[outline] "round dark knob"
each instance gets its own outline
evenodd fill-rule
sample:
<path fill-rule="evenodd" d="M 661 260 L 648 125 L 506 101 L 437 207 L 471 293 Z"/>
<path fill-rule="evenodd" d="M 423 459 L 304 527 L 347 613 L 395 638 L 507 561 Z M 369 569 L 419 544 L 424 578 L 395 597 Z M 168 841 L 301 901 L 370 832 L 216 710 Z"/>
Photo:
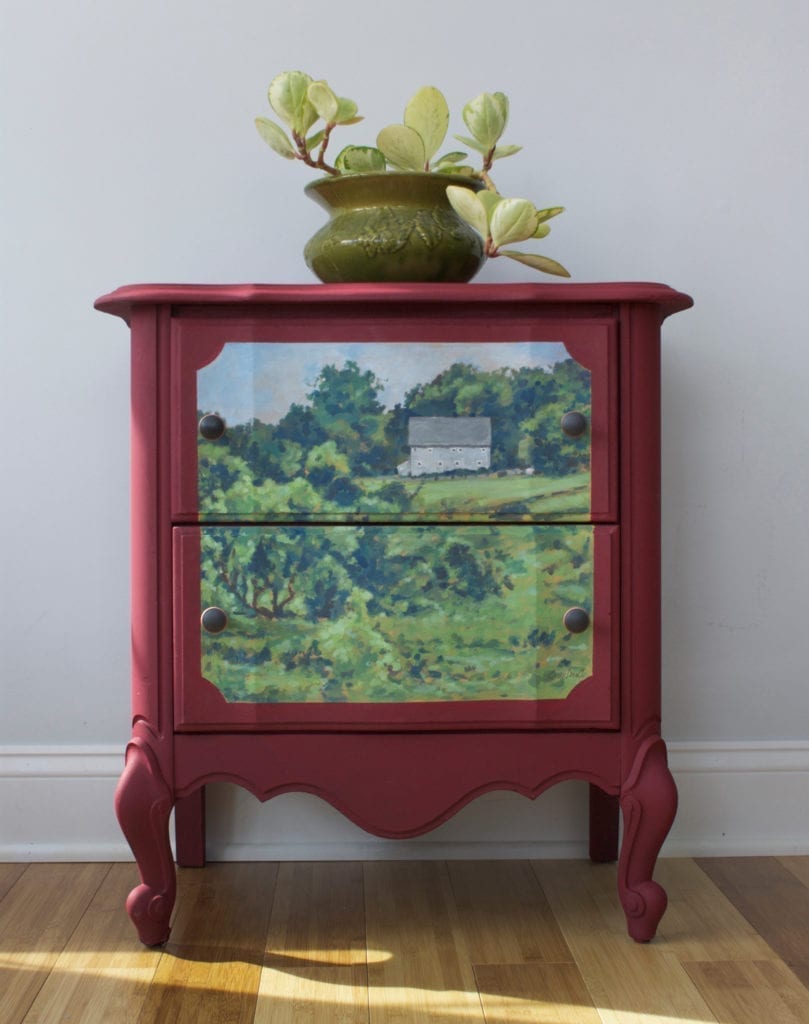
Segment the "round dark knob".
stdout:
<path fill-rule="evenodd" d="M 221 633 L 228 626 L 228 617 L 224 610 L 218 607 L 214 606 L 204 610 L 201 615 L 201 625 L 208 633 L 215 634 Z"/>
<path fill-rule="evenodd" d="M 587 428 L 587 419 L 583 414 L 577 411 L 570 411 L 563 415 L 561 422 L 561 428 L 564 434 L 569 437 L 574 438 L 582 436 L 585 432 Z"/>
<path fill-rule="evenodd" d="M 224 434 L 226 425 L 224 419 L 218 415 L 214 414 L 206 414 L 200 419 L 198 427 L 200 435 L 207 440 L 217 440 Z"/>
<path fill-rule="evenodd" d="M 564 626 L 570 633 L 577 634 L 585 632 L 590 627 L 590 617 L 588 613 L 584 608 L 578 607 L 574 607 L 567 610 L 564 615 L 563 620 Z"/>

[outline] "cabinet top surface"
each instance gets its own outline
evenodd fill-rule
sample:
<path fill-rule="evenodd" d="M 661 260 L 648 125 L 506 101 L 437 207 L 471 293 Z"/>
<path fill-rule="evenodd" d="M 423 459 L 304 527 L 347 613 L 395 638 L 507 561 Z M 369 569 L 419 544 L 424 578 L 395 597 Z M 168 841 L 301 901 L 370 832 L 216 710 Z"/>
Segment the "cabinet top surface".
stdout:
<path fill-rule="evenodd" d="M 498 284 L 302 284 L 138 284 L 125 286 L 99 298 L 94 305 L 98 310 L 128 319 L 133 310 L 139 307 L 158 305 L 183 306 L 218 306 L 248 312 L 251 306 L 306 306 L 332 304 L 418 305 L 422 307 L 492 303 L 522 304 L 537 307 L 571 307 L 614 305 L 626 303 L 655 305 L 660 311 L 662 318 L 693 306 L 691 297 L 659 283 L 639 282 L 611 282 L 607 283 L 538 284 L 530 283 Z"/>

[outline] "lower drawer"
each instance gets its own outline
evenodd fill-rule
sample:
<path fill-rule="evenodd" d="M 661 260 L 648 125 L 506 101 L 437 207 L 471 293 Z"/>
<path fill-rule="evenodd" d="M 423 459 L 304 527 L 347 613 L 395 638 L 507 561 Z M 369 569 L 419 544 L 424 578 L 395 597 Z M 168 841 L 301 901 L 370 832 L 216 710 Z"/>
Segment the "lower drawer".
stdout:
<path fill-rule="evenodd" d="M 617 726 L 618 528 L 592 525 L 441 525 L 240 526 L 180 527 L 175 529 L 175 726 L 182 730 L 539 728 L 560 725 L 609 728 Z"/>

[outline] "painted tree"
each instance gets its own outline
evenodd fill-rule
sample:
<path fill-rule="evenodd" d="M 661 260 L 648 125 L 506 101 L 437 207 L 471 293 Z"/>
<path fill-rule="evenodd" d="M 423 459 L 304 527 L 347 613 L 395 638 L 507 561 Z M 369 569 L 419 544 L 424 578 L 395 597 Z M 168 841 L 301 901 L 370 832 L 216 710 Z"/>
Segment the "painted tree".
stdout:
<path fill-rule="evenodd" d="M 233 612 L 269 620 L 293 617 L 327 619 L 341 615 L 352 588 L 349 566 L 358 541 L 356 530 L 338 528 L 329 530 L 290 527 L 268 530 L 249 528 L 209 528 L 204 531 L 202 545 L 203 602 L 209 599 Z"/>
<path fill-rule="evenodd" d="M 385 437 L 386 413 L 380 397 L 383 385 L 371 370 L 362 370 L 356 362 L 349 360 L 341 367 L 327 365 L 322 368 L 309 396 L 311 416 L 326 440 L 331 441 L 348 461 L 350 472 L 356 475 L 373 475 L 390 471 L 388 445 Z"/>

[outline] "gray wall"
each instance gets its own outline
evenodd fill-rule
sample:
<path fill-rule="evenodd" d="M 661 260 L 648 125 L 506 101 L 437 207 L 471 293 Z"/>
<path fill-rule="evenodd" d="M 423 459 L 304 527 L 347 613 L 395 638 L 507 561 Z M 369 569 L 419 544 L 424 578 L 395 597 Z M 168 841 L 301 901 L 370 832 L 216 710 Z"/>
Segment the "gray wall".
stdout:
<path fill-rule="evenodd" d="M 664 327 L 664 732 L 675 741 L 800 741 L 806 739 L 809 632 L 805 624 L 809 562 L 804 520 L 809 501 L 809 421 L 804 411 L 809 370 L 806 311 L 809 138 L 807 125 L 809 6 L 797 0 L 683 0 L 661 5 L 642 0 L 484 3 L 414 0 L 399 6 L 364 0 L 278 4 L 249 0 L 117 0 L 113 3 L 1 0 L 2 204 L 2 508 L 0 747 L 116 747 L 128 735 L 128 349 L 124 324 L 92 312 L 93 298 L 121 284 L 139 281 L 228 282 L 306 282 L 301 246 L 324 216 L 300 191 L 310 172 L 276 157 L 255 135 L 251 118 L 266 111 L 265 88 L 276 71 L 302 67 L 358 101 L 367 123 L 344 133 L 370 143 L 379 127 L 398 119 L 409 95 L 426 82 L 443 88 L 455 112 L 480 90 L 503 90 L 513 100 L 509 140 L 525 150 L 497 168 L 502 190 L 569 209 L 538 248 L 568 265 L 577 281 L 658 280 L 694 294 L 696 306 Z M 480 281 L 536 280 L 531 271 L 503 260 L 484 268 Z"/>

